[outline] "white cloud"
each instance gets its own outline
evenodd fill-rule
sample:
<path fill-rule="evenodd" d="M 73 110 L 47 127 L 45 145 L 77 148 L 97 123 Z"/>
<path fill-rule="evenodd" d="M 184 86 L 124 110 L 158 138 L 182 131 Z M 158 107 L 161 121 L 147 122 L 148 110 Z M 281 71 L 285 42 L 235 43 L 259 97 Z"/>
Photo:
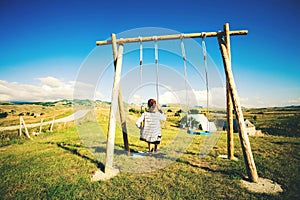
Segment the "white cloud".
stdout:
<path fill-rule="evenodd" d="M 98 91 L 96 91 L 94 98 L 94 100 L 101 100 L 106 101 L 110 101 L 109 97 L 104 96 L 103 94 Z"/>
<path fill-rule="evenodd" d="M 105 97 L 100 93 L 101 92 L 96 91 L 96 85 L 95 85 L 88 83 L 80 81 L 72 81 L 71 84 L 74 85 L 74 96 L 73 94 L 74 99 L 92 99 L 90 100 L 97 99 L 101 99 Z"/>
<path fill-rule="evenodd" d="M 73 95 L 73 86 L 68 83 L 65 83 L 53 77 L 47 77 L 45 78 L 37 78 L 37 80 L 40 80 L 40 84 L 38 85 L 21 84 L 16 82 L 8 82 L 4 80 L 0 80 L 0 85 L 1 101 L 48 101 L 57 100 L 65 98 L 67 99 L 71 99 Z"/>
<path fill-rule="evenodd" d="M 0 101 L 52 101 L 64 99 L 73 99 L 74 89 L 74 85 L 76 84 L 80 85 L 80 89 L 77 88 L 76 93 L 76 98 L 87 98 L 102 97 L 103 95 L 98 92 L 93 91 L 91 96 L 91 90 L 87 90 L 86 88 L 90 88 L 93 86 L 83 83 L 78 83 L 73 81 L 65 82 L 61 80 L 54 77 L 42 77 L 35 79 L 40 81 L 38 85 L 23 84 L 16 82 L 8 82 L 5 80 L 0 80 Z"/>
<path fill-rule="evenodd" d="M 132 97 L 132 98 L 130 103 L 137 104 L 141 104 L 139 103 L 143 102 L 143 100 L 141 96 L 136 94 L 135 93 Z"/>
<path fill-rule="evenodd" d="M 289 105 L 290 104 L 300 104 L 300 98 L 296 99 L 292 99 L 287 101 Z"/>
<path fill-rule="evenodd" d="M 239 100 L 242 107 L 250 108 L 261 107 L 267 107 L 267 104 L 265 100 L 257 96 L 243 97 L 239 96 Z"/>
<path fill-rule="evenodd" d="M 180 103 L 180 97 L 177 96 L 176 93 L 173 93 L 169 91 L 167 91 L 165 92 L 159 96 L 160 100 L 159 98 L 160 103 L 159 101 L 160 104 L 177 103 Z"/>
<path fill-rule="evenodd" d="M 279 101 L 275 99 L 275 100 L 271 98 L 271 99 L 267 97 L 265 98 L 263 98 L 255 96 L 253 97 L 240 98 L 240 102 L 243 107 L 250 108 L 258 108 L 271 107 L 286 106 L 295 104 L 299 104 L 300 102 L 300 97 L 298 101 L 296 100 L 291 100 L 287 101 L 283 100 Z"/>
<path fill-rule="evenodd" d="M 94 88 L 95 86 L 93 84 L 87 83 L 80 81 L 70 81 L 71 84 L 75 85 L 75 87 L 82 88 Z"/>
<path fill-rule="evenodd" d="M 167 91 L 160 95 L 160 102 L 161 104 L 174 103 L 179 103 L 183 105 L 193 106 L 198 105 L 200 105 L 206 107 L 207 105 L 207 94 L 206 90 L 188 90 L 190 91 L 183 90 L 179 90 L 181 91 L 176 91 L 170 92 L 172 91 Z M 225 106 L 225 89 L 223 88 L 213 88 L 209 90 L 209 99 L 208 104 L 209 107 L 213 107 L 224 108 Z"/>
<path fill-rule="evenodd" d="M 53 77 L 43 77 L 41 78 L 37 78 L 37 80 L 40 80 L 42 84 L 42 85 L 52 87 L 50 88 L 62 87 L 66 84 L 65 83 L 58 79 Z"/>
<path fill-rule="evenodd" d="M 70 81 L 65 81 L 52 77 L 41 77 L 35 79 L 39 81 L 38 84 L 24 84 L 16 82 L 9 82 L 5 80 L 0 80 L 0 101 L 53 101 L 63 99 L 98 99 L 107 101 L 111 101 L 111 90 L 106 90 L 98 91 L 95 85 L 89 83 Z M 189 90 L 187 95 L 185 90 L 172 90 L 166 87 L 165 91 L 160 91 L 159 104 L 178 103 L 182 105 L 186 105 L 187 101 L 186 97 L 188 96 L 189 106 L 200 105 L 206 107 L 206 96 L 207 98 L 206 90 Z M 240 97 L 240 102 L 242 106 L 250 108 L 255 107 L 281 106 L 294 105 L 300 105 L 300 98 L 293 98 L 282 100 L 278 103 L 272 99 L 266 99 L 255 96 L 250 96 L 248 97 Z M 221 87 L 209 89 L 209 107 L 225 108 L 226 104 L 226 97 L 225 88 Z M 156 94 L 146 94 L 142 93 L 140 94 L 133 94 L 129 99 L 123 98 L 124 101 L 128 101 L 131 103 L 139 104 L 148 100 L 147 98 L 152 98 Z M 149 88 L 146 88 L 147 93 Z"/>

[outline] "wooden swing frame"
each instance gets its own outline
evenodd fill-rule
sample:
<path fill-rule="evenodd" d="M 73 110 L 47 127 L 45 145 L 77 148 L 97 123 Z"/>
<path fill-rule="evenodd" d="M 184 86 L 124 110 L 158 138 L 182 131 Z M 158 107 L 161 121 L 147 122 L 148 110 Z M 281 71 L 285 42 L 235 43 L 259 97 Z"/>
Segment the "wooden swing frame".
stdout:
<path fill-rule="evenodd" d="M 96 45 L 106 45 L 111 44 L 112 46 L 115 70 L 111 101 L 110 113 L 107 139 L 106 154 L 105 175 L 114 172 L 113 165 L 114 146 L 116 123 L 116 111 L 119 110 L 123 136 L 124 147 L 128 155 L 130 155 L 126 123 L 122 99 L 121 84 L 121 73 L 124 44 L 127 43 L 135 43 L 163 40 L 172 40 L 184 38 L 198 38 L 217 37 L 223 61 L 226 78 L 226 90 L 227 112 L 227 147 L 228 159 L 234 160 L 233 126 L 233 111 L 234 109 L 238 121 L 239 131 L 239 136 L 241 144 L 249 181 L 254 182 L 258 182 L 258 175 L 254 161 L 249 139 L 246 131 L 243 114 L 232 71 L 231 63 L 230 40 L 230 36 L 241 35 L 247 35 L 249 30 L 242 30 L 230 31 L 228 22 L 223 27 L 223 31 L 180 34 L 146 37 L 124 38 L 117 39 L 114 33 L 111 34 L 111 40 L 96 41 Z"/>

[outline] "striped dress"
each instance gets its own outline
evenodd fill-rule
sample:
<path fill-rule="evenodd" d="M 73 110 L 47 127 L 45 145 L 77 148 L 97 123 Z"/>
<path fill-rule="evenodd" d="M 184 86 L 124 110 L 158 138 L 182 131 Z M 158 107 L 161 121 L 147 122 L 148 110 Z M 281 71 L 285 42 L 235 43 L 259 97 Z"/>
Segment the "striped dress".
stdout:
<path fill-rule="evenodd" d="M 166 117 L 163 113 L 157 112 L 144 112 L 141 116 L 136 122 L 136 125 L 139 129 L 140 127 L 140 140 L 141 140 L 152 143 L 159 143 L 161 140 L 162 134 L 161 136 L 161 131 L 160 120 L 166 121 Z"/>

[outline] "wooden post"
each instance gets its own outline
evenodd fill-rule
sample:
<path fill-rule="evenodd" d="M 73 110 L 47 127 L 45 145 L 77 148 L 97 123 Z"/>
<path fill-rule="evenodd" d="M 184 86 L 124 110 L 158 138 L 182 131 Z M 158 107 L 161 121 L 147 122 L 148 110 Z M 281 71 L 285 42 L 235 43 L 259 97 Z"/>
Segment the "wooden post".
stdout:
<path fill-rule="evenodd" d="M 123 105 L 122 95 L 121 82 L 119 83 L 118 96 L 118 100 L 120 119 L 122 128 L 123 140 L 125 151 L 126 151 L 128 156 L 130 155 L 130 150 L 129 146 L 127 130 L 126 121 Z M 117 54 L 117 49 L 116 36 L 114 33 L 111 35 L 112 41 L 112 46 L 114 61 L 115 71 L 116 69 L 116 64 L 118 55 Z"/>
<path fill-rule="evenodd" d="M 230 159 L 230 160 L 234 159 L 234 147 L 233 122 L 233 108 L 231 96 L 230 94 L 229 83 L 228 77 L 226 75 L 226 91 L 227 109 L 227 151 L 228 159 Z M 230 41 L 229 26 L 229 25 L 227 22 L 224 26 L 224 37 L 226 45 L 227 53 L 230 64 L 231 62 Z"/>
<path fill-rule="evenodd" d="M 40 134 L 42 131 L 43 119 L 41 119 L 39 131 Z"/>
<path fill-rule="evenodd" d="M 229 85 L 229 81 L 227 79 L 226 82 L 226 92 L 227 110 L 227 153 L 228 159 L 233 160 L 234 158 L 234 138 L 233 121 L 233 108 L 232 101 L 230 93 Z"/>
<path fill-rule="evenodd" d="M 19 131 L 19 136 L 23 135 L 22 134 L 22 116 L 20 116 L 20 120 Z"/>
<path fill-rule="evenodd" d="M 105 173 L 108 174 L 113 172 L 113 165 L 114 145 L 115 136 L 116 122 L 116 113 L 118 105 L 118 95 L 119 87 L 121 72 L 122 65 L 123 49 L 123 44 L 120 44 L 118 48 L 118 54 L 116 63 L 116 67 L 114 75 L 114 80 L 113 84 L 112 95 L 110 111 L 110 116 L 109 121 L 108 132 L 106 150 L 106 158 L 105 169 Z"/>
<path fill-rule="evenodd" d="M 257 182 L 258 180 L 258 176 L 251 149 L 251 148 L 248 136 L 245 130 L 245 126 L 244 119 L 241 106 L 239 100 L 233 75 L 231 67 L 230 57 L 229 59 L 228 55 L 226 45 L 223 39 L 221 33 L 218 37 L 219 46 L 221 51 L 226 77 L 228 77 L 228 82 L 230 93 L 233 103 L 234 108 L 238 122 L 239 126 L 239 135 L 243 153 L 245 163 L 249 178 L 250 182 Z"/>
<path fill-rule="evenodd" d="M 50 130 L 49 128 L 50 132 L 53 132 L 54 121 L 54 117 L 50 126 Z"/>
<path fill-rule="evenodd" d="M 22 124 L 24 127 L 26 136 L 30 139 L 31 139 L 31 138 L 28 131 L 26 124 L 22 116 L 20 116 L 20 126 L 19 133 L 21 137 L 22 131 Z"/>

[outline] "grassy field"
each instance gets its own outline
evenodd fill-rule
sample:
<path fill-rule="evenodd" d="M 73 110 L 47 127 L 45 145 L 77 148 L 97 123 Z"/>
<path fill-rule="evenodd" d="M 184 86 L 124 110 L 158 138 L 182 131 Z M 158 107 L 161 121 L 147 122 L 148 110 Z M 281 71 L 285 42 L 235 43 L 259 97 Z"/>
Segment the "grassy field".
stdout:
<path fill-rule="evenodd" d="M 18 125 L 19 123 L 19 116 L 22 116 L 25 121 L 27 124 L 34 123 L 39 123 L 42 119 L 45 121 L 49 121 L 53 119 L 54 118 L 56 119 L 61 118 L 67 116 L 71 114 L 73 110 L 71 106 L 71 105 L 64 101 L 57 101 L 59 102 L 47 103 L 23 103 L 13 104 L 13 103 L 6 105 L 0 104 L 0 114 L 4 114 L 8 116 L 4 117 L 0 117 L 0 126 L 3 127 L 7 126 Z"/>
<path fill-rule="evenodd" d="M 257 127 L 269 133 L 263 136 L 250 137 L 255 163 L 260 177 L 267 178 L 280 184 L 285 192 L 277 194 L 267 194 L 251 193 L 239 183 L 247 174 L 237 133 L 235 136 L 235 156 L 240 160 L 236 161 L 229 161 L 217 157 L 226 153 L 226 132 L 220 133 L 217 143 L 207 156 L 199 158 L 199 149 L 208 136 L 193 136 L 191 144 L 178 158 L 161 169 L 149 172 L 131 173 L 124 170 L 115 177 L 107 181 L 91 182 L 90 180 L 94 172 L 99 168 L 103 168 L 104 164 L 101 158 L 83 144 L 82 135 L 78 135 L 80 128 L 92 133 L 98 128 L 107 131 L 107 123 L 108 105 L 105 109 L 96 111 L 98 127 L 92 120 L 78 125 L 69 124 L 68 127 L 56 126 L 53 133 L 48 132 L 42 133 L 31 141 L 24 137 L 17 139 L 23 142 L 15 143 L 8 143 L 0 148 L 0 199 L 299 199 L 300 193 L 298 188 L 300 184 L 300 152 L 299 147 L 300 143 L 299 132 L 299 112 L 290 111 L 283 113 L 275 109 L 262 110 L 245 110 L 245 116 L 252 118 Z M 178 132 L 177 128 L 172 126 L 174 119 L 165 124 L 163 129 L 164 139 L 161 146 L 162 149 L 169 144 Z M 137 151 L 146 151 L 146 144 L 138 140 L 134 135 L 130 135 L 131 149 Z M 120 128 L 117 128 L 116 143 L 116 153 L 122 157 L 122 140 Z M 148 161 L 158 164 L 159 157 L 154 157 Z M 274 124 L 281 126 L 280 130 L 273 128 Z M 128 129 L 134 131 L 134 127 L 130 123 Z M 128 116 L 134 119 L 139 115 L 133 115 Z M 292 119 L 292 127 L 288 119 Z M 185 138 L 192 137 L 188 134 Z"/>
<path fill-rule="evenodd" d="M 282 136 L 295 137 L 300 137 L 300 107 L 298 106 L 299 107 L 271 108 L 263 108 L 257 109 L 245 110 L 245 117 L 249 118 L 255 124 L 258 129 L 260 129 L 266 134 Z"/>

